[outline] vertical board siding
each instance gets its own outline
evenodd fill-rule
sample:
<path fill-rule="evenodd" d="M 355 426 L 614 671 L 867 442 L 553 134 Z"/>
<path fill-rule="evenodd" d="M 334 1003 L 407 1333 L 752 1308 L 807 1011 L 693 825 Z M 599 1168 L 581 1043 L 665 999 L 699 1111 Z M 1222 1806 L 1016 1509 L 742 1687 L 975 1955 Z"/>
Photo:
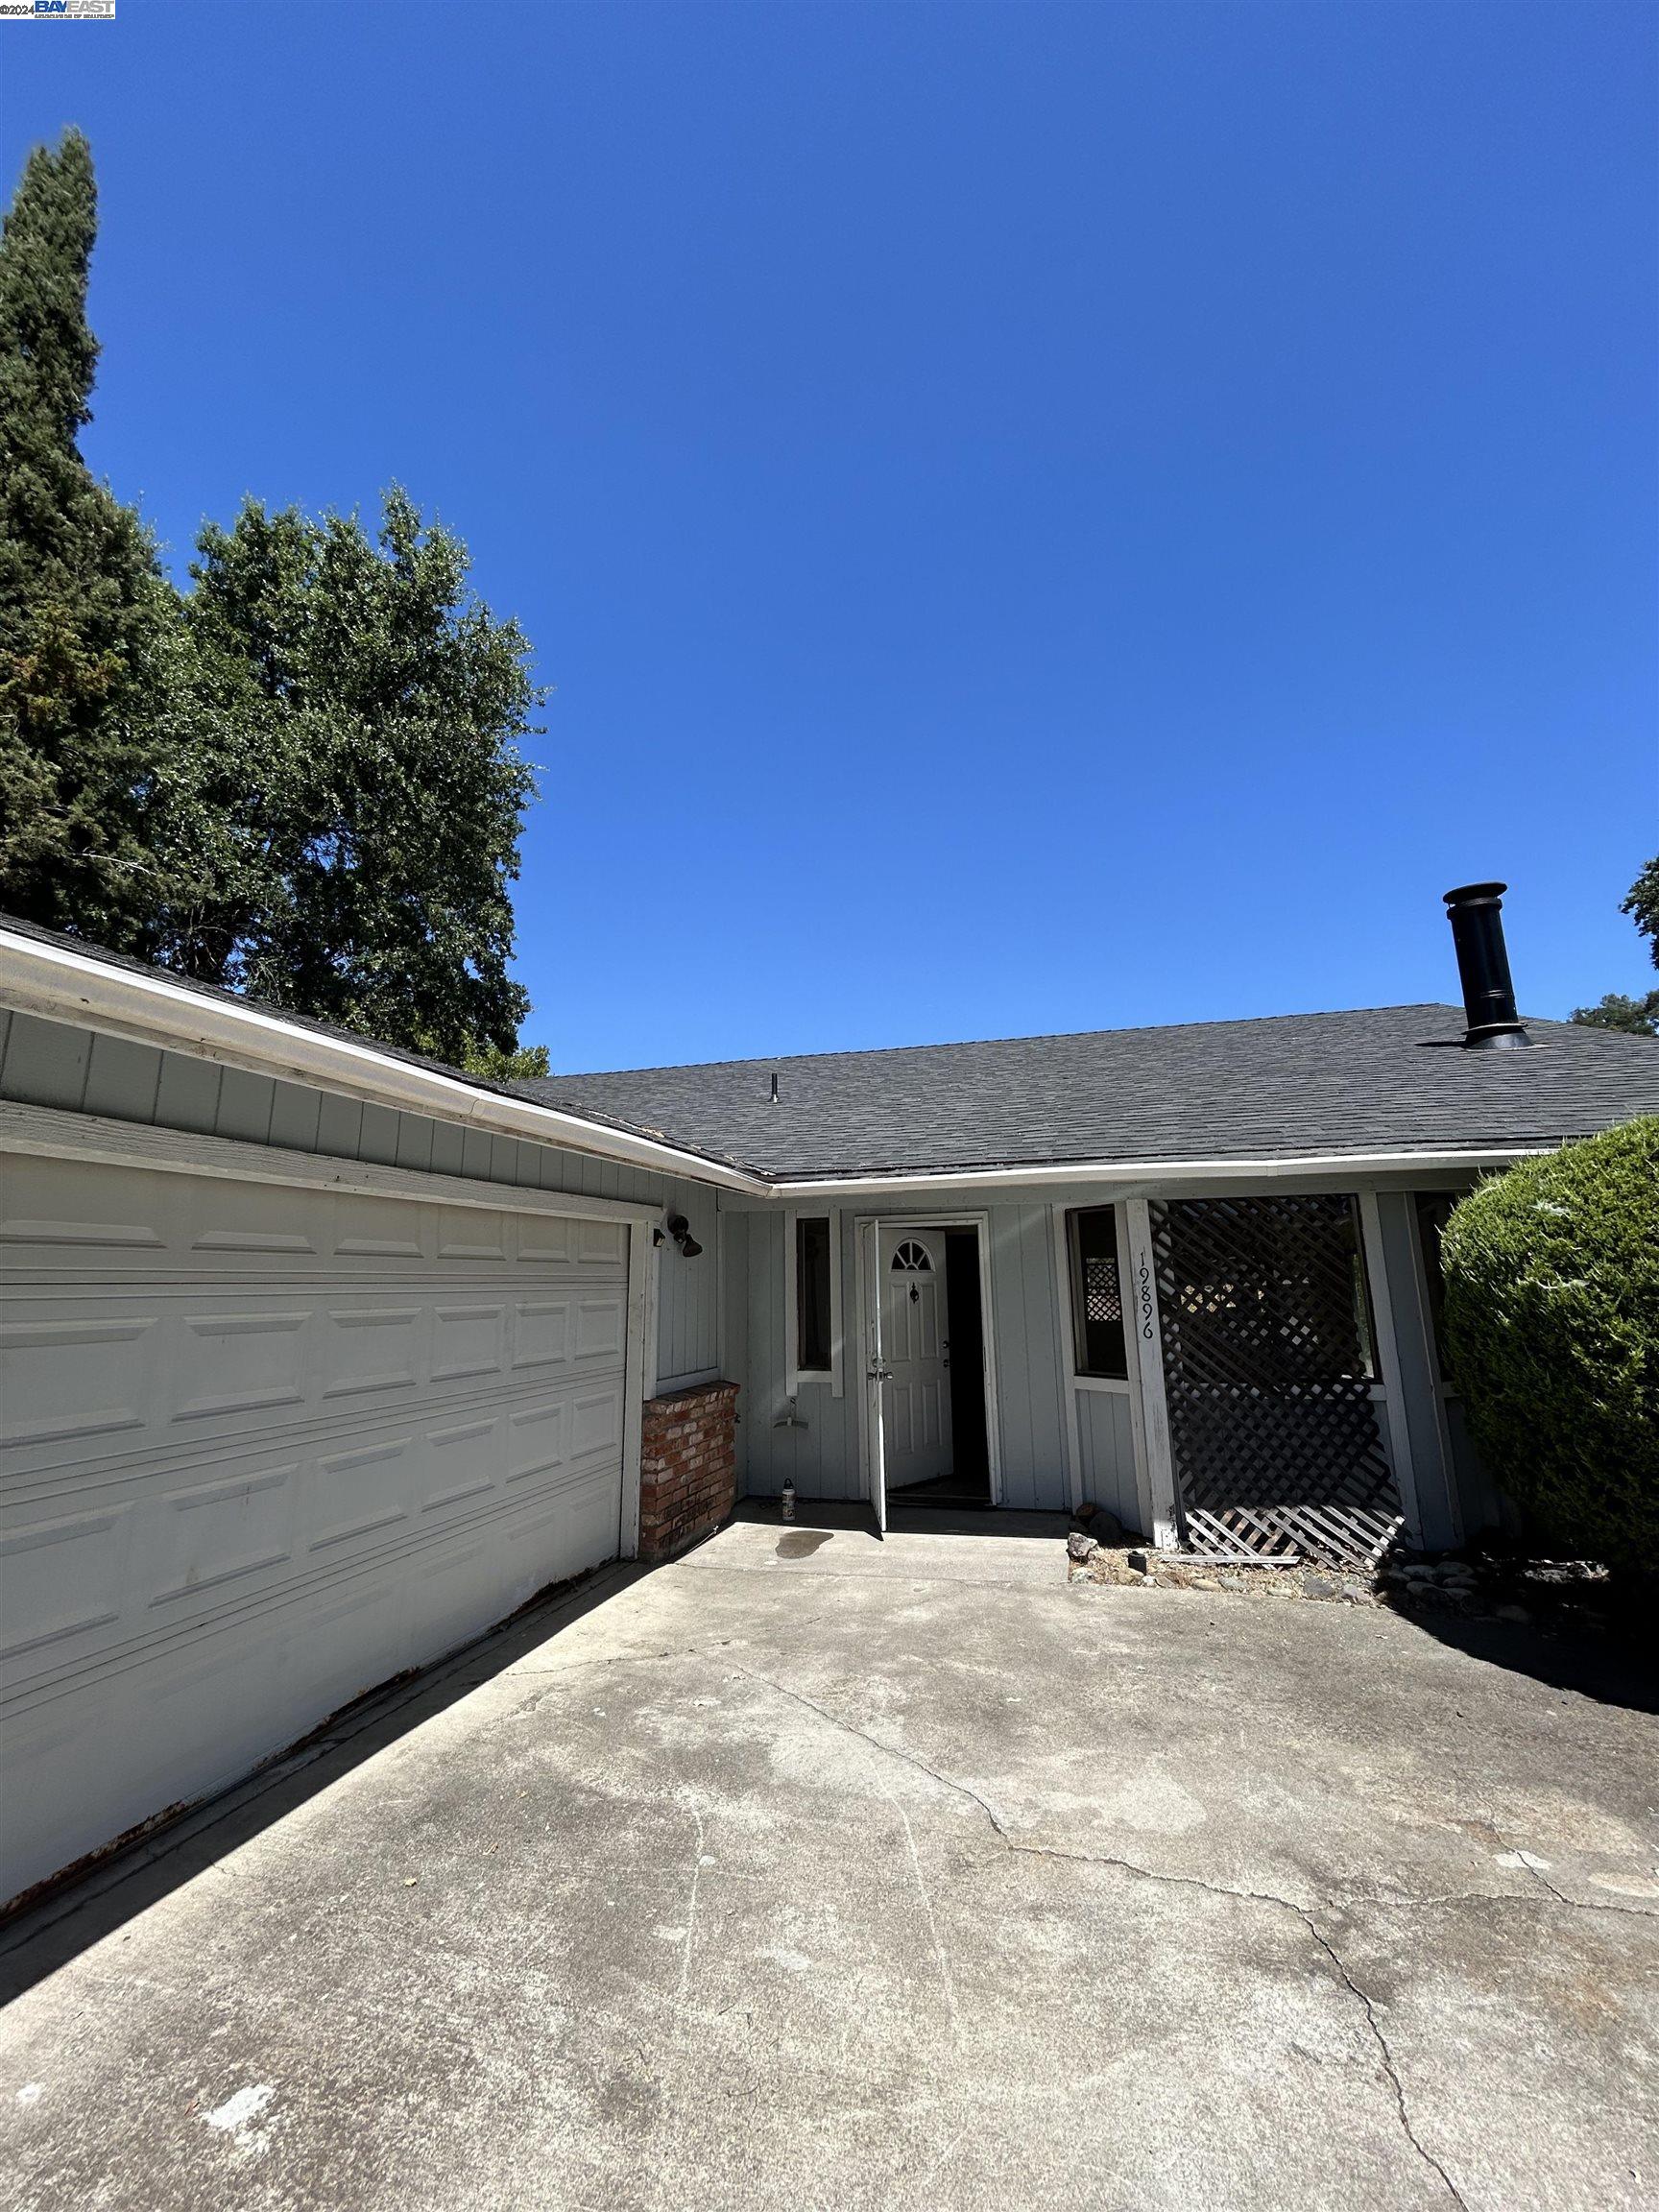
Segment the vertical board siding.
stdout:
<path fill-rule="evenodd" d="M 215 1134 L 250 1142 L 269 1145 L 275 1102 L 275 1083 L 272 1078 L 227 1067 L 223 1071 Z"/>
<path fill-rule="evenodd" d="M 702 1251 L 694 1260 L 685 1259 L 670 1239 L 660 1247 L 659 1328 L 659 1389 L 673 1388 L 694 1381 L 713 1379 L 719 1365 L 720 1248 L 717 1192 L 710 1188 L 676 1179 L 666 1185 L 664 1212 L 684 1214 Z"/>
<path fill-rule="evenodd" d="M 162 1054 L 157 1047 L 100 1033 L 93 1037 L 86 1087 L 82 1103 L 85 1113 L 150 1123 L 154 1120 L 161 1072 Z"/>
<path fill-rule="evenodd" d="M 802 1377 L 796 1413 L 803 1426 L 780 1429 L 776 1424 L 788 1415 L 784 1333 L 784 1219 L 780 1212 L 746 1214 L 745 1373 L 739 1407 L 744 1435 L 744 1486 L 747 1494 L 775 1497 L 788 1478 L 807 1500 L 849 1499 L 861 1495 L 851 1361 L 847 1395 L 836 1400 L 830 1376 Z M 844 1214 L 840 1261 L 849 1298 L 853 1282 L 851 1217 Z"/>
<path fill-rule="evenodd" d="M 163 1054 L 154 1118 L 156 1124 L 201 1134 L 217 1134 L 224 1069 L 213 1063 L 196 1060 L 168 1049 Z M 356 1123 L 353 1119 L 353 1143 Z"/>
<path fill-rule="evenodd" d="M 750 1397 L 748 1341 L 748 1238 L 753 1215 L 722 1209 L 719 1214 L 721 1326 L 724 1356 L 722 1363 L 725 1376 L 740 1385 L 736 1410 L 736 1465 L 738 1496 L 747 1494 L 746 1473 L 749 1438 L 754 1425 Z"/>
<path fill-rule="evenodd" d="M 1081 1388 L 1077 1392 L 1081 1489 L 1083 1498 L 1114 1513 L 1126 1530 L 1143 1536 L 1137 1476 L 1129 1392 Z"/>
<path fill-rule="evenodd" d="M 995 1337 L 1001 1436 L 1002 1504 L 1011 1507 L 1063 1511 L 1067 1503 L 1061 1359 L 1049 1210 L 1046 1205 L 1001 1206 L 991 1209 L 993 1312 L 989 1320 Z"/>
<path fill-rule="evenodd" d="M 1378 1214 L 1395 1331 L 1405 1411 L 1424 1545 L 1434 1551 L 1456 1543 L 1456 1519 L 1452 1493 L 1455 1470 L 1448 1466 L 1438 1407 L 1436 1376 L 1431 1354 L 1431 1322 L 1425 1286 L 1417 1263 L 1411 1222 L 1412 1198 L 1404 1192 L 1382 1192 L 1378 1198 Z M 1480 1525 L 1479 1516 L 1467 1523 L 1471 1528 Z"/>
<path fill-rule="evenodd" d="M 648 1205 L 662 1203 L 668 1185 L 654 1174 L 526 1140 L 502 1137 L 204 1060 L 10 1010 L 0 1010 L 0 1098 L 374 1164 L 423 1168 L 519 1187 L 552 1189 Z M 699 1185 L 680 1184 L 678 1205 L 694 1222 L 694 1234 L 713 1251 L 714 1193 Z M 712 1323 L 701 1322 L 684 1330 L 687 1343 L 713 1344 Z M 709 1315 L 717 1310 L 715 1290 L 700 1292 Z"/>
<path fill-rule="evenodd" d="M 82 1110 L 93 1043 L 89 1032 L 16 1012 L 10 1025 L 6 1055 L 6 1075 L 12 1088 L 6 1094 L 31 1104 L 71 1111 Z"/>
<path fill-rule="evenodd" d="M 803 1375 L 799 1383 L 796 1429 L 774 1426 L 788 1414 L 784 1329 L 784 1223 L 781 1213 L 745 1212 L 728 1218 L 741 1223 L 744 1262 L 742 1400 L 742 1484 L 747 1495 L 776 1496 L 787 1475 L 804 1499 L 854 1500 L 863 1495 L 858 1440 L 866 1350 L 860 1334 L 855 1225 L 861 1208 L 842 1206 L 837 1258 L 841 1272 L 843 1332 L 843 1395 L 835 1397 L 830 1376 Z M 1061 1358 L 1048 1208 L 1041 1204 L 990 1208 L 991 1291 L 1003 1500 L 1007 1506 L 1063 1510 L 1067 1503 Z M 949 1207 L 889 1209 L 893 1218 L 954 1218 Z"/>

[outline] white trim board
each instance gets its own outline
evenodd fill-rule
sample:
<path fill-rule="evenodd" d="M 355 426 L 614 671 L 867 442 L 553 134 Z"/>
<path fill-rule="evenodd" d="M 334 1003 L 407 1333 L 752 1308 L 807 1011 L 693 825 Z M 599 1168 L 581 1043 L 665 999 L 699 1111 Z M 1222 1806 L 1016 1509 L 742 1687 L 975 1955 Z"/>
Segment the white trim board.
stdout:
<path fill-rule="evenodd" d="M 165 1172 L 413 1200 L 419 1202 L 569 1217 L 656 1223 L 661 1219 L 661 1206 L 602 1198 L 346 1160 L 234 1140 L 122 1121 L 63 1110 L 0 1102 L 0 1153 L 55 1157 Z"/>

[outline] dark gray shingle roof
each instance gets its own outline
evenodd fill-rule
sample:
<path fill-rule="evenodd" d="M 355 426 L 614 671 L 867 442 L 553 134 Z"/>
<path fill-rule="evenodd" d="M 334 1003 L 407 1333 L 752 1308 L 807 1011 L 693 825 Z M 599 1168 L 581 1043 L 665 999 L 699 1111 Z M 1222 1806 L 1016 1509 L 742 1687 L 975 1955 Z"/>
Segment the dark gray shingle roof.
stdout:
<path fill-rule="evenodd" d="M 1527 1021 L 1536 1050 L 1466 1052 L 1461 1010 L 1434 1004 L 554 1077 L 521 1087 L 534 1095 L 664 1132 L 675 1142 L 721 1154 L 783 1178 L 1091 1161 L 1278 1159 L 1308 1154 L 1529 1148 L 1590 1133 L 1642 1112 L 1659 1112 L 1659 1042 L 1551 1021 Z M 772 1072 L 779 1074 L 780 1103 L 768 1103 Z"/>

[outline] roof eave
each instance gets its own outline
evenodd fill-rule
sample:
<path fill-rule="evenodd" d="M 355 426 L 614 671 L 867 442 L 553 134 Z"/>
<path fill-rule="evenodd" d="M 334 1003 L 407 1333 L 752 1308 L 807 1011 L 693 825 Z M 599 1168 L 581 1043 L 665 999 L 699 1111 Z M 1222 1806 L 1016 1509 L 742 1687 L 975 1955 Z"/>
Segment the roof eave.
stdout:
<path fill-rule="evenodd" d="M 769 1185 L 769 1193 L 789 1200 L 893 1195 L 942 1190 L 1014 1186 L 1040 1187 L 1097 1183 L 1135 1187 L 1236 1180 L 1264 1181 L 1329 1173 L 1365 1176 L 1500 1168 L 1514 1161 L 1555 1149 L 1551 1143 L 1478 1147 L 1287 1154 L 1266 1157 L 1230 1156 L 1199 1160 L 1085 1160 L 882 1171 L 840 1176 L 779 1177 Z"/>
<path fill-rule="evenodd" d="M 538 1102 L 400 1058 L 371 1043 L 312 1030 L 250 1002 L 192 990 L 159 973 L 118 966 L 86 952 L 0 926 L 0 1003 L 47 1020 L 80 1022 L 100 1031 L 281 1079 L 303 1081 L 372 1102 L 519 1139 L 549 1143 L 623 1165 L 757 1195 L 769 1193 L 772 1183 L 762 1175 L 670 1142 Z"/>

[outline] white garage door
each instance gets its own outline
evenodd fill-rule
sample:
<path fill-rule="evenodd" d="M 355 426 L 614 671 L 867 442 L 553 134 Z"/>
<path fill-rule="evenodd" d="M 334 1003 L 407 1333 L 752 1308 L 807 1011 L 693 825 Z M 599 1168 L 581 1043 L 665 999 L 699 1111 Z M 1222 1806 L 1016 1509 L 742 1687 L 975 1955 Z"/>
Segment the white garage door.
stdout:
<path fill-rule="evenodd" d="M 171 1806 L 213 1790 L 301 1735 L 357 1694 L 468 1639 L 544 1585 L 616 1555 L 622 1504 L 629 1310 L 627 1221 L 476 1206 L 12 1155 L 0 1160 L 0 1898 L 5 1898 Z"/>

